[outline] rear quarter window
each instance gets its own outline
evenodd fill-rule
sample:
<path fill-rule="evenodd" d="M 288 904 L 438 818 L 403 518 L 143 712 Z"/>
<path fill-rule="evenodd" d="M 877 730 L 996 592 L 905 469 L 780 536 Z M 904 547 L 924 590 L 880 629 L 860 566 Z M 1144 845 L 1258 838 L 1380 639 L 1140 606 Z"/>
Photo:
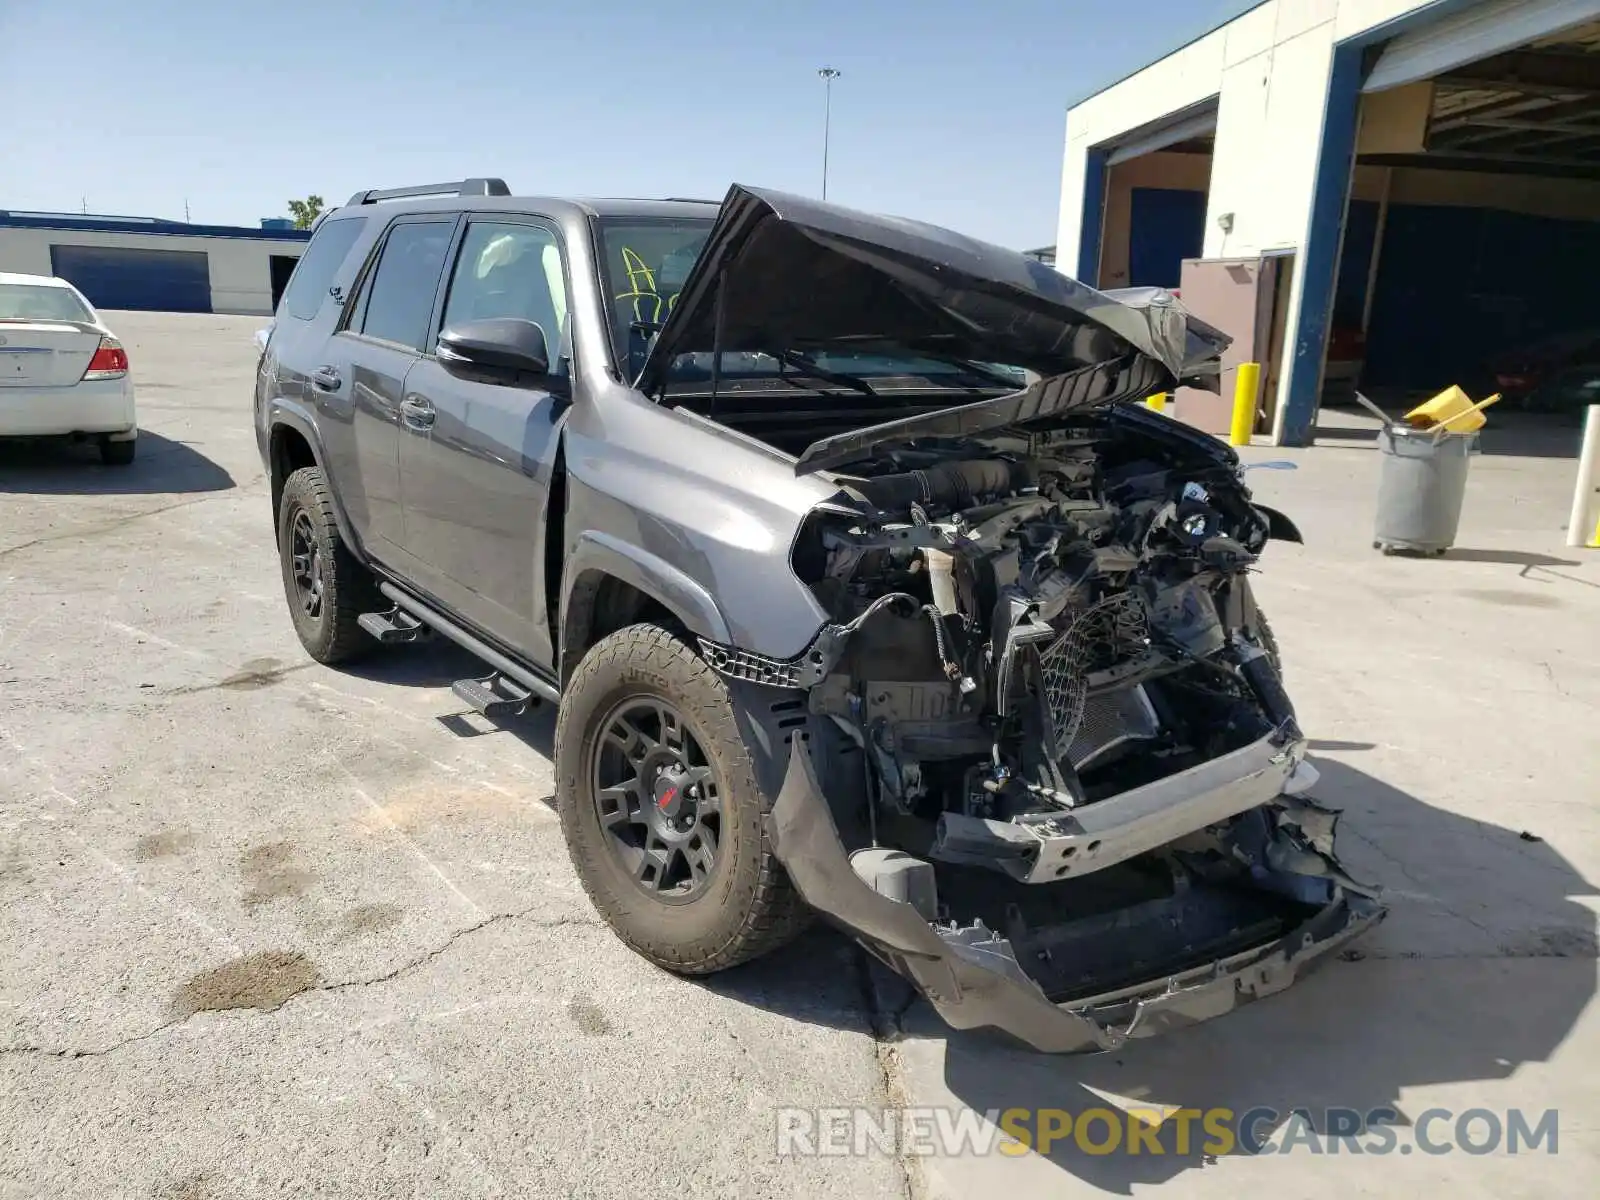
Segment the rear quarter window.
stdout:
<path fill-rule="evenodd" d="M 327 220 L 319 227 L 293 271 L 282 300 L 281 311 L 299 320 L 310 321 L 316 317 L 341 266 L 365 225 L 365 215 L 346 218 Z"/>

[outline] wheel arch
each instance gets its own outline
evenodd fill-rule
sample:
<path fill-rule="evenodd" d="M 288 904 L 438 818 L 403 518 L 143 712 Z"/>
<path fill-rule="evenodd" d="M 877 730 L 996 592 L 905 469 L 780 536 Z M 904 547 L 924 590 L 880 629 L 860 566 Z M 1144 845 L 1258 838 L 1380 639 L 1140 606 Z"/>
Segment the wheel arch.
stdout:
<path fill-rule="evenodd" d="M 727 623 L 711 594 L 683 572 L 646 550 L 595 530 L 580 533 L 568 555 L 562 577 L 560 633 L 560 678 L 565 684 L 588 649 L 606 635 L 629 624 L 648 619 L 678 625 L 689 633 L 726 644 L 730 639 Z"/>
<path fill-rule="evenodd" d="M 307 467 L 318 467 L 328 474 L 320 439 L 313 421 L 296 407 L 277 400 L 268 416 L 267 455 L 271 501 L 274 525 L 278 519 L 285 482 L 294 471 Z M 335 519 L 341 538 L 357 557 L 365 561 L 365 554 L 354 532 L 331 476 L 329 481 Z"/>

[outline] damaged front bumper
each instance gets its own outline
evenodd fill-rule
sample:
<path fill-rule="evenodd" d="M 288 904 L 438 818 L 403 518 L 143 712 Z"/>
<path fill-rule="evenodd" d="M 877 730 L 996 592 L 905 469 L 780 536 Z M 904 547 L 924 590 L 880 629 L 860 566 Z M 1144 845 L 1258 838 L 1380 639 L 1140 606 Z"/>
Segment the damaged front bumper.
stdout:
<path fill-rule="evenodd" d="M 767 822 L 775 852 L 806 903 L 852 933 L 869 950 L 918 987 L 945 1021 L 955 1028 L 997 1027 L 1042 1052 L 1063 1053 L 1114 1049 L 1129 1040 L 1216 1017 L 1254 999 L 1283 990 L 1311 967 L 1382 919 L 1386 910 L 1377 900 L 1341 885 L 1336 876 L 1326 882 L 1326 899 L 1298 926 L 1259 945 L 1130 986 L 1057 1005 L 994 939 L 942 935 L 911 905 L 878 893 L 854 871 L 816 777 L 812 759 L 799 738 L 793 740 L 783 783 Z M 1266 764 L 1264 775 L 1276 775 L 1275 764 Z"/>

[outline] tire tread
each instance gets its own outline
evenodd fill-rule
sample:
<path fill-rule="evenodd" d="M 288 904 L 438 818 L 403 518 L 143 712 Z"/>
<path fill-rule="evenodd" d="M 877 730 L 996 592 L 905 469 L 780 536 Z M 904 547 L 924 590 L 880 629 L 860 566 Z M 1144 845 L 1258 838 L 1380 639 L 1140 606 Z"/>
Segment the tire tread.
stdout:
<path fill-rule="evenodd" d="M 668 944 L 635 934 L 622 923 L 627 911 L 581 865 L 578 873 L 591 902 L 627 945 L 654 963 L 677 973 L 698 975 L 714 973 L 767 954 L 794 938 L 809 924 L 812 915 L 775 856 L 763 820 L 758 821 L 759 864 L 753 885 L 741 900 L 742 920 L 720 943 Z M 661 626 L 642 624 L 628 627 L 604 638 L 583 658 L 566 690 L 568 697 L 618 677 L 631 667 L 652 668 L 670 677 L 681 672 L 685 691 L 703 695 L 682 697 L 683 702 L 702 698 L 701 713 L 713 713 L 709 720 L 715 746 L 702 747 L 735 769 L 730 789 L 760 796 L 764 819 L 773 801 L 760 792 L 721 678 L 686 643 Z M 573 728 L 575 705 L 561 704 L 555 739 L 559 783 L 557 805 L 568 844 L 577 854 L 579 805 L 586 802 L 567 761 L 579 753 L 585 731 Z"/>

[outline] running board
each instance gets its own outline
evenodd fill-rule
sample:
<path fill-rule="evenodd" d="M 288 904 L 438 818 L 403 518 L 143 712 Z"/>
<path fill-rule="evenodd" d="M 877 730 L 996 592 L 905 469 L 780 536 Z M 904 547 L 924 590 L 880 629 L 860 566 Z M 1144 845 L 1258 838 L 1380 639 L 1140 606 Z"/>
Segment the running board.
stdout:
<path fill-rule="evenodd" d="M 498 672 L 480 679 L 464 679 L 455 681 L 451 686 L 454 694 L 473 709 L 491 719 L 521 715 L 531 706 L 539 703 L 539 697 Z"/>
<path fill-rule="evenodd" d="M 522 711 L 537 700 L 545 700 L 554 704 L 560 701 L 560 689 L 555 683 L 523 665 L 514 661 L 446 616 L 391 583 L 380 583 L 380 591 L 407 615 L 417 620 L 434 633 L 458 645 L 483 661 L 494 673 L 485 680 L 463 680 L 452 686 L 455 693 L 480 712 L 491 712 L 478 704 L 486 692 L 490 692 L 489 681 L 498 681 L 487 697 L 488 702 L 509 701 L 514 711 Z M 506 707 L 494 711 L 510 711 Z"/>
<path fill-rule="evenodd" d="M 397 606 L 386 613 L 363 613 L 358 618 L 358 625 L 379 643 L 385 645 L 416 642 L 427 635 L 428 629 L 425 623 Z"/>

